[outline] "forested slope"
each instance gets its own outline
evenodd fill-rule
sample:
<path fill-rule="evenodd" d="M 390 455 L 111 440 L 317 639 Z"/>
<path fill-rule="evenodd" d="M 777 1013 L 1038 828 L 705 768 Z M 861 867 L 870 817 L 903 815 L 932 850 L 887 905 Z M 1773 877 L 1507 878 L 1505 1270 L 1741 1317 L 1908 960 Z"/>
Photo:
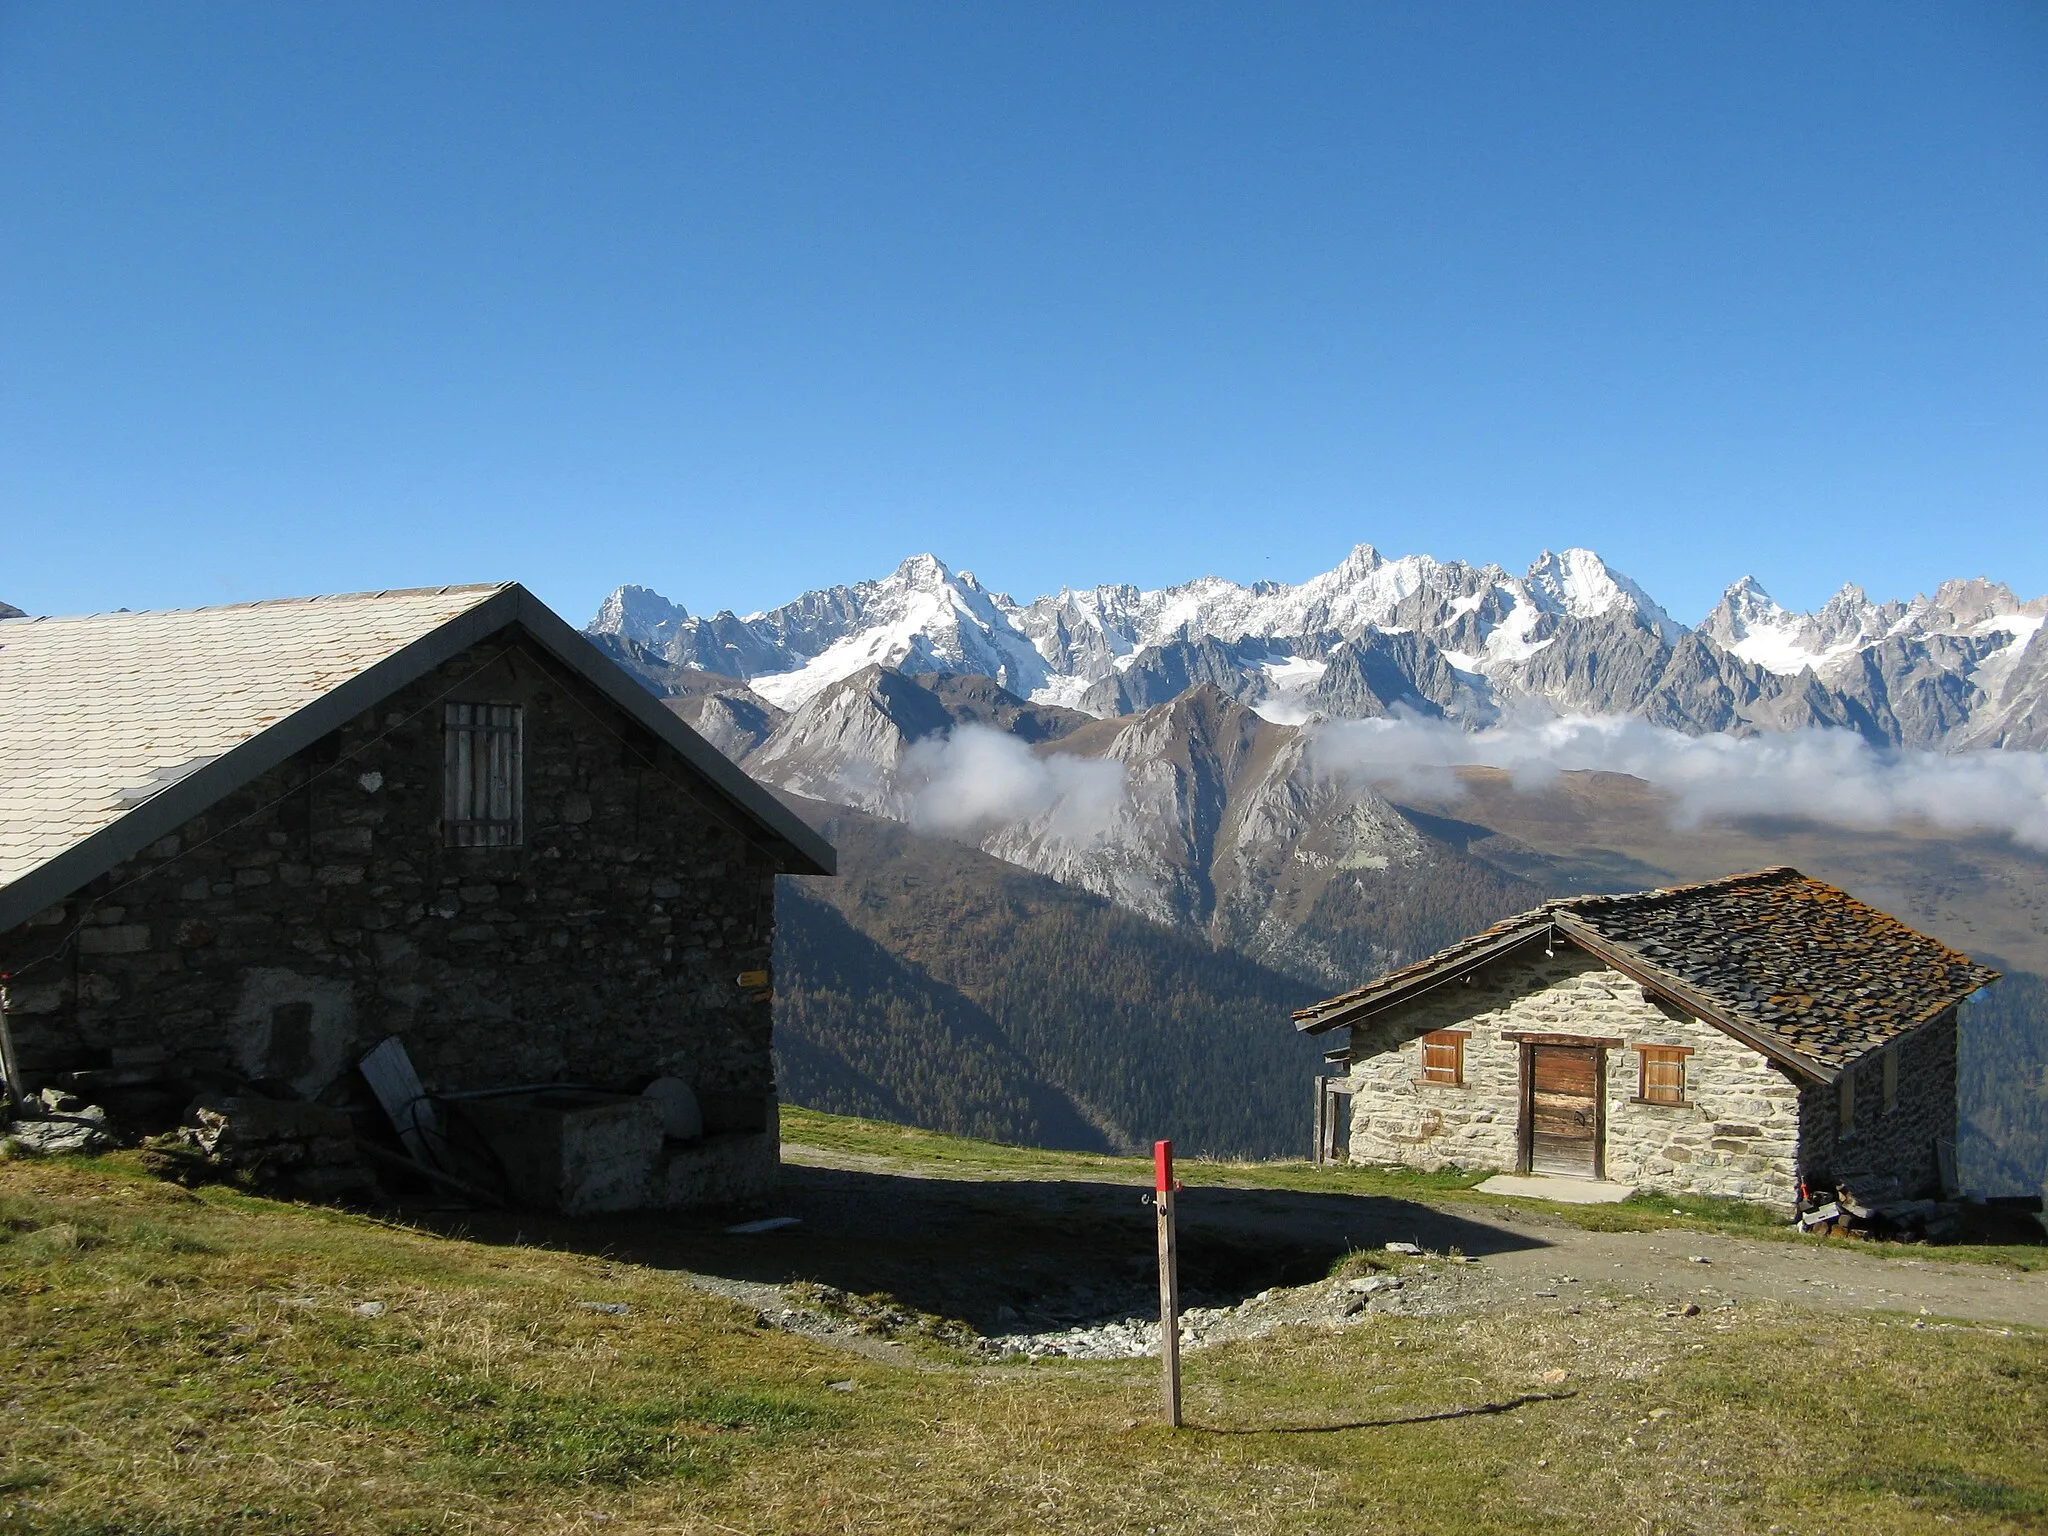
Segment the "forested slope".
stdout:
<path fill-rule="evenodd" d="M 2010 970 L 1979 999 L 1965 1005 L 1959 1047 L 1959 1162 L 1964 1185 L 1973 1193 L 1996 1195 L 2039 1194 L 2048 1182 L 2048 976 Z"/>
<path fill-rule="evenodd" d="M 1321 1046 L 1296 1035 L 1288 1015 L 1325 989 L 1283 974 L 971 849 L 849 810 L 790 799 L 841 851 L 838 878 L 785 880 L 778 910 L 776 1026 L 785 1097 L 817 1108 L 883 1116 L 939 1129 L 1056 1145 L 1131 1148 L 1168 1136 L 1189 1152 L 1268 1157 L 1303 1154 L 1310 1133 L 1310 1087 Z"/>
<path fill-rule="evenodd" d="M 989 1139 L 1069 1150 L 1112 1151 L 1110 1139 L 1078 1111 L 1068 1094 L 1039 1079 L 984 1007 L 853 929 L 831 904 L 790 880 L 778 890 L 776 1044 L 782 1097 L 790 1103 Z"/>

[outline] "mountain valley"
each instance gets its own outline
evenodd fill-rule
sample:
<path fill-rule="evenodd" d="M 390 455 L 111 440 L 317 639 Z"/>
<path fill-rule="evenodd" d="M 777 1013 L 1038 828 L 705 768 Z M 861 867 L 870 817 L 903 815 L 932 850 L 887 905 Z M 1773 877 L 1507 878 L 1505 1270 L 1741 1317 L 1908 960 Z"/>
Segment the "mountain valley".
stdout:
<path fill-rule="evenodd" d="M 1608 770 L 1483 767 L 1482 745 L 1556 721 L 1632 723 L 1670 740 L 1859 742 L 1866 768 L 1892 761 L 2035 763 L 2048 740 L 2048 604 L 1983 580 L 1942 583 L 1931 597 L 1877 604 L 1849 586 L 1815 614 L 1789 614 L 1746 577 L 1693 629 L 1587 550 L 1543 556 L 1526 574 L 1358 549 L 1333 571 L 1295 587 L 1205 579 L 1158 592 L 1106 586 L 1018 603 L 924 555 L 882 580 L 810 593 L 771 613 L 698 619 L 641 587 L 614 592 L 590 633 L 718 748 L 796 803 L 842 847 L 842 878 L 789 883 L 779 975 L 778 1035 L 792 1101 L 1043 1145 L 1124 1149 L 1169 1131 L 1202 1148 L 1270 1156 L 1298 1150 L 1316 1055 L 1292 1035 L 1286 1013 L 1557 894 L 1660 886 L 1787 862 L 1837 883 L 2006 971 L 1966 1030 L 1964 1162 L 2003 1189 L 2037 1187 L 2048 1170 L 2048 1080 L 2002 1070 L 2004 1060 L 2048 1056 L 2048 854 L 2011 827 L 1939 824 L 1907 811 L 1857 818 L 1757 793 L 1729 808 L 1691 803 L 1686 786 Z M 1338 749 L 1366 728 L 1431 732 L 1437 771 L 1407 774 Z"/>

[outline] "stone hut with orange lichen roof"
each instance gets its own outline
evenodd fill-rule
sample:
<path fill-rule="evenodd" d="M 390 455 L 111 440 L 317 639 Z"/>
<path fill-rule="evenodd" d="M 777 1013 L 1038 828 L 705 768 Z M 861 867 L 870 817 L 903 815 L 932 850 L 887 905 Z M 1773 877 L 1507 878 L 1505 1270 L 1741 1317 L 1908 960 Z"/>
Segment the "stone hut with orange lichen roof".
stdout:
<path fill-rule="evenodd" d="M 1361 1163 L 1470 1168 L 1750 1200 L 1791 1209 L 1803 1190 L 1847 1189 L 1878 1203 L 1953 1189 L 1959 1004 L 1999 974 L 1826 883 L 1783 866 L 1672 889 L 1557 899 L 1294 1016 L 1304 1033 L 1346 1032 L 1349 1044 L 1328 1054 L 1339 1073 L 1318 1080 L 1318 1155 Z"/>

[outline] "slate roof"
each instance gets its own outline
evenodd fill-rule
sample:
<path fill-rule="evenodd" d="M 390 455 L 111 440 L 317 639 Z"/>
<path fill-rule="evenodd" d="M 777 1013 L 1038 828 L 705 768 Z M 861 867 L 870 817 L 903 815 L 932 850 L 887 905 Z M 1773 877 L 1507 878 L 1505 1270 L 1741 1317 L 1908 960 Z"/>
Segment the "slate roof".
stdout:
<path fill-rule="evenodd" d="M 500 586 L 463 587 L 267 602 L 195 610 L 13 620 L 0 623 L 0 886 L 10 882 L 125 814 L 164 787 L 311 703 L 342 682 L 502 590 Z"/>
<path fill-rule="evenodd" d="M 1546 934 L 1561 934 L 1699 1016 L 1817 1078 L 1832 1078 L 1840 1067 L 1896 1038 L 1997 979 L 1999 974 L 1834 887 L 1786 866 L 1706 882 L 1633 894 L 1564 897 L 1510 918 L 1429 958 L 1293 1015 L 1304 1031 L 1322 1032 L 1379 1014 L 1440 983 Z"/>
<path fill-rule="evenodd" d="M 767 831 L 794 849 L 806 870 L 831 871 L 831 847 L 667 711 L 598 650 L 515 583 L 290 599 L 193 610 L 0 619 L 0 931 L 33 914 L 394 690 L 507 625 L 516 623 L 674 747 Z"/>

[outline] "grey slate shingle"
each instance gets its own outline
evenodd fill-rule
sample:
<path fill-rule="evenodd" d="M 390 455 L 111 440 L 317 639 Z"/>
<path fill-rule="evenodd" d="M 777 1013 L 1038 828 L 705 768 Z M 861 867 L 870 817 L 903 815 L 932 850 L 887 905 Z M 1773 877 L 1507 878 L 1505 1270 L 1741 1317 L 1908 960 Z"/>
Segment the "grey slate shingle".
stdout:
<path fill-rule="evenodd" d="M 0 888 L 110 824 L 176 780 L 308 705 L 338 685 L 507 588 L 481 585 L 293 599 L 203 609 L 0 620 Z"/>
<path fill-rule="evenodd" d="M 1806 1062 L 1831 1070 L 1882 1046 L 1998 978 L 1998 973 L 1832 886 L 1785 866 L 1713 881 L 1631 894 L 1561 898 L 1505 920 L 1436 954 L 1294 1014 L 1300 1027 L 1314 1032 L 1397 1001 L 1439 974 L 1456 971 L 1493 948 L 1558 924 L 1585 931 L 1587 939 L 1693 993 L 1727 1024 L 1751 1031 Z"/>

